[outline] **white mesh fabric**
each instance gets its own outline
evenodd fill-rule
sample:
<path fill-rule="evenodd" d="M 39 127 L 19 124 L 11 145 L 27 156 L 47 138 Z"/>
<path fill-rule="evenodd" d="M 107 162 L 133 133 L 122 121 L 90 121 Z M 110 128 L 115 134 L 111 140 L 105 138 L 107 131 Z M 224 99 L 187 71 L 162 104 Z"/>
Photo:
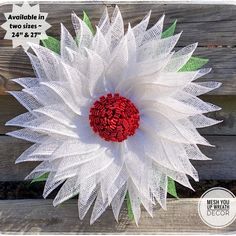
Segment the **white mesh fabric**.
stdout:
<path fill-rule="evenodd" d="M 66 180 L 63 180 L 55 181 L 55 172 L 50 172 L 50 173 L 47 179 L 44 187 L 43 196 L 45 198 L 55 189 L 65 181 Z"/>
<path fill-rule="evenodd" d="M 149 20 L 151 15 L 151 11 L 149 11 L 149 13 L 145 16 L 141 22 L 132 28 L 136 41 L 136 43 L 139 47 L 142 41 L 148 25 L 149 24 Z"/>
<path fill-rule="evenodd" d="M 14 131 L 8 132 L 7 135 L 17 138 L 32 142 L 37 143 L 41 143 L 47 136 L 48 135 L 37 132 L 34 130 L 27 128 L 23 128 L 25 129 L 22 129 Z"/>
<path fill-rule="evenodd" d="M 53 202 L 53 205 L 56 206 L 61 203 L 75 196 L 79 193 L 79 189 L 80 185 L 78 183 L 78 178 L 79 177 L 75 176 L 74 177 L 67 179 L 59 191 L 55 198 Z"/>
<path fill-rule="evenodd" d="M 110 49 L 111 51 L 117 46 L 124 35 L 124 25 L 122 16 L 119 10 L 118 6 L 116 6 L 113 12 L 113 14 L 111 18 L 111 25 L 109 29 L 111 36 Z"/>
<path fill-rule="evenodd" d="M 68 48 L 72 50 L 77 51 L 77 47 L 76 43 L 71 35 L 68 31 L 64 26 L 65 25 L 61 24 L 61 32 L 60 51 L 61 57 L 63 61 L 70 64 L 71 60 L 72 62 L 70 55 L 68 54 L 68 50 L 65 49 Z"/>
<path fill-rule="evenodd" d="M 148 42 L 153 41 L 161 38 L 162 31 L 163 27 L 163 24 L 165 16 L 164 14 L 157 22 L 156 24 L 149 29 L 144 33 L 143 39 L 141 44 L 150 43 Z"/>
<path fill-rule="evenodd" d="M 137 49 L 137 60 L 142 62 L 143 61 L 153 58 L 153 59 L 156 58 L 160 57 L 160 55 L 165 55 L 170 53 L 176 44 L 181 35 L 181 33 L 177 34 L 161 40 L 154 40 L 147 43 L 141 46 Z"/>
<path fill-rule="evenodd" d="M 39 59 L 34 55 L 30 53 L 26 52 L 26 53 L 28 56 L 30 60 L 34 71 L 37 78 L 38 78 L 38 82 L 42 81 L 46 81 L 47 80 L 47 76 L 45 71 L 41 64 Z"/>
<path fill-rule="evenodd" d="M 108 199 L 107 199 L 104 201 L 102 197 L 102 193 L 99 191 L 94 205 L 90 221 L 90 224 L 93 224 L 96 220 L 96 219 L 100 217 L 101 215 L 106 209 L 108 205 Z"/>
<path fill-rule="evenodd" d="M 108 9 L 106 8 L 105 8 L 102 16 L 101 17 L 99 22 L 98 27 L 104 35 L 106 35 L 110 27 L 110 21 L 108 13 Z"/>
<path fill-rule="evenodd" d="M 164 71 L 169 72 L 176 72 L 180 70 L 187 62 L 190 58 L 195 50 L 197 46 L 197 43 L 195 43 L 181 49 L 177 52 L 173 54 L 173 55 L 167 66 L 165 67 Z"/>
<path fill-rule="evenodd" d="M 124 201 L 127 191 L 127 183 L 125 183 L 119 190 L 116 194 L 115 196 L 112 200 L 111 204 L 114 216 L 118 223 L 118 219 L 120 211 L 120 210 Z"/>
<path fill-rule="evenodd" d="M 42 106 L 41 103 L 40 103 L 34 98 L 27 93 L 22 91 L 8 91 L 8 93 L 15 97 L 28 111 L 31 111 L 38 108 Z"/>
<path fill-rule="evenodd" d="M 91 195 L 90 195 L 85 203 L 82 203 L 84 202 L 80 200 L 81 196 L 81 193 L 80 193 L 78 201 L 79 218 L 82 220 L 85 216 L 92 204 L 95 200 L 97 196 L 97 191 L 98 191 L 97 189 L 99 188 L 94 188 L 92 191 Z M 83 189 L 84 191 L 80 188 L 80 192 L 84 193 L 85 191 L 86 193 L 88 189 Z"/>
<path fill-rule="evenodd" d="M 72 21 L 73 25 L 76 35 L 76 40 L 78 43 L 78 48 L 81 53 L 84 53 L 84 48 L 90 48 L 91 42 L 93 37 L 92 33 L 88 27 L 76 14 L 72 13 Z"/>
<path fill-rule="evenodd" d="M 100 56 L 104 61 L 108 62 L 110 57 L 110 51 L 104 35 L 99 27 L 96 27 L 96 33 L 93 39 L 92 44 L 92 50 Z"/>
<path fill-rule="evenodd" d="M 11 80 L 17 83 L 23 87 L 24 88 L 28 88 L 35 87 L 39 86 L 39 82 L 38 79 L 29 77 L 23 77 L 25 78 L 21 78 L 13 79 Z"/>
<path fill-rule="evenodd" d="M 207 117 L 205 113 L 220 110 L 218 106 L 202 101 L 198 96 L 217 88 L 222 84 L 215 82 L 194 82 L 199 78 L 209 73 L 211 69 L 207 68 L 189 72 L 178 72 L 190 58 L 198 44 L 193 44 L 183 48 L 176 52 L 173 51 L 181 33 L 162 39 L 162 35 L 164 16 L 152 27 L 147 30 L 151 12 L 146 15 L 140 23 L 135 26 L 129 24 L 125 33 L 123 20 L 120 10 L 116 5 L 110 21 L 107 7 L 99 22 L 94 35 L 86 24 L 73 12 L 71 17 L 76 36 L 75 40 L 65 27 L 61 24 L 60 54 L 56 54 L 50 50 L 39 45 L 31 44 L 34 54 L 27 53 L 34 69 L 36 78 L 20 78 L 13 80 L 23 87 L 23 91 L 15 91 L 9 92 L 29 111 L 8 121 L 6 125 L 20 126 L 25 128 L 8 133 L 8 135 L 35 143 L 20 155 L 16 163 L 28 161 L 42 161 L 25 179 L 32 179 L 49 172 L 43 195 L 46 198 L 52 191 L 62 185 L 52 204 L 57 205 L 78 194 L 79 218 L 83 219 L 91 206 L 95 202 L 90 222 L 92 223 L 106 210 L 107 206 L 111 204 L 114 215 L 117 220 L 127 192 L 129 194 L 135 221 L 138 225 L 141 213 L 141 204 L 153 216 L 153 205 L 157 203 L 166 208 L 168 177 L 191 189 L 188 175 L 198 182 L 198 174 L 190 160 L 210 160 L 198 149 L 198 144 L 212 146 L 198 133 L 197 128 L 207 127 L 221 122 Z M 90 128 L 89 117 L 90 108 L 100 96 L 115 92 L 130 99 L 139 110 L 140 118 L 139 126 L 134 135 L 121 143 L 104 141 Z"/>

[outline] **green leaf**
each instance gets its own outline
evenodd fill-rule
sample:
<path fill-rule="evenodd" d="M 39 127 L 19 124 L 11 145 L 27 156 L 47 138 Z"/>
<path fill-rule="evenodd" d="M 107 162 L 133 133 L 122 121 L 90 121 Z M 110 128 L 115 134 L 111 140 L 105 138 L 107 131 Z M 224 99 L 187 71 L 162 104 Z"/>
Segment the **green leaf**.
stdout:
<path fill-rule="evenodd" d="M 131 221 L 132 219 L 133 221 L 134 217 L 131 204 L 130 198 L 128 193 L 127 192 L 126 199 L 128 214 L 128 216 Z"/>
<path fill-rule="evenodd" d="M 176 27 L 177 20 L 175 20 L 173 24 L 172 22 L 172 25 L 162 33 L 162 38 L 166 38 L 171 36 L 174 35 L 174 34 Z"/>
<path fill-rule="evenodd" d="M 168 178 L 168 186 L 167 191 L 168 193 L 176 198 L 178 198 L 176 190 L 175 181 L 169 177 Z"/>
<path fill-rule="evenodd" d="M 40 176 L 36 178 L 31 181 L 31 184 L 37 182 L 42 182 L 47 180 L 49 173 L 45 173 Z"/>
<path fill-rule="evenodd" d="M 88 16 L 84 10 L 83 13 L 83 20 L 93 34 L 94 36 L 95 32 L 94 28 L 91 22 L 89 17 Z"/>
<path fill-rule="evenodd" d="M 192 56 L 188 61 L 179 71 L 181 72 L 190 71 L 194 71 L 200 68 L 206 64 L 206 62 L 207 64 L 209 60 L 204 58 L 194 57 Z"/>
<path fill-rule="evenodd" d="M 51 50 L 56 53 L 60 54 L 60 41 L 53 37 L 49 36 L 47 37 L 49 38 L 45 39 L 42 40 L 43 46 Z"/>

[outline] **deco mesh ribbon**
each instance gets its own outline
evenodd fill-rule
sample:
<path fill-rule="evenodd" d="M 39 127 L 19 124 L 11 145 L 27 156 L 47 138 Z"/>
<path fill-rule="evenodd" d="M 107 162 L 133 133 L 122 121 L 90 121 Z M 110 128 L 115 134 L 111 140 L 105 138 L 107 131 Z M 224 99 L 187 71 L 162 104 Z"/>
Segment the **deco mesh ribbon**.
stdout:
<path fill-rule="evenodd" d="M 63 25 L 61 25 L 61 42 L 51 37 L 43 41 L 44 46 L 30 44 L 35 54 L 28 53 L 37 78 L 20 78 L 13 80 L 23 87 L 22 91 L 9 91 L 29 111 L 9 121 L 6 125 L 20 126 L 24 128 L 7 134 L 35 143 L 20 156 L 16 162 L 37 161 L 42 162 L 25 178 L 38 180 L 46 177 L 46 181 L 43 196 L 47 197 L 56 187 L 61 186 L 53 202 L 54 207 L 78 194 L 79 216 L 82 220 L 94 202 L 91 218 L 92 224 L 110 204 L 117 221 L 123 201 L 127 198 L 129 214 L 132 208 L 133 219 L 138 225 L 142 204 L 152 217 L 154 204 L 159 204 L 166 209 L 167 192 L 176 195 L 174 181 L 192 189 L 188 175 L 198 182 L 198 173 L 189 160 L 205 160 L 209 159 L 198 148 L 197 144 L 211 146 L 209 142 L 198 133 L 197 128 L 207 127 L 221 122 L 207 117 L 203 114 L 221 109 L 215 105 L 202 101 L 198 96 L 220 87 L 220 82 L 194 82 L 199 78 L 209 73 L 210 69 L 199 69 L 207 60 L 191 56 L 198 44 L 192 44 L 177 51 L 173 50 L 181 34 L 174 34 L 176 22 L 163 33 L 164 15 L 153 26 L 148 28 L 150 11 L 140 23 L 133 27 L 129 24 L 126 33 L 120 9 L 116 6 L 110 19 L 106 8 L 95 31 L 87 15 L 82 20 L 72 12 L 72 21 L 76 35 L 74 39 Z"/>

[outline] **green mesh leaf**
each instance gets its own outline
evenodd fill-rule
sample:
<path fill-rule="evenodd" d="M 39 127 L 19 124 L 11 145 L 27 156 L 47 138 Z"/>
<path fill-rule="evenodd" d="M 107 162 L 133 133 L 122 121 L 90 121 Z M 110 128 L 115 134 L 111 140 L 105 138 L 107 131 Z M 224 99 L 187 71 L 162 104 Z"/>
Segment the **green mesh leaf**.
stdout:
<path fill-rule="evenodd" d="M 176 198 L 178 198 L 176 190 L 175 181 L 169 177 L 168 178 L 168 186 L 167 191 L 168 193 Z"/>
<path fill-rule="evenodd" d="M 134 217 L 131 204 L 130 198 L 128 192 L 126 195 L 126 200 L 127 206 L 128 216 L 131 221 L 132 219 L 133 221 Z"/>
<path fill-rule="evenodd" d="M 35 182 L 42 182 L 47 180 L 49 173 L 45 173 L 40 176 L 36 178 L 31 181 L 31 184 Z"/>
<path fill-rule="evenodd" d="M 93 34 L 94 36 L 95 32 L 94 28 L 91 22 L 89 17 L 88 16 L 84 10 L 83 13 L 83 20 Z"/>
<path fill-rule="evenodd" d="M 209 60 L 204 58 L 194 57 L 192 56 L 189 60 L 179 71 L 181 72 L 190 71 L 194 71 L 200 68 L 206 64 L 206 62 L 207 64 Z"/>
<path fill-rule="evenodd" d="M 162 33 L 162 38 L 166 38 L 171 36 L 174 35 L 174 34 L 176 27 L 177 20 L 175 20 L 173 24 L 167 29 Z"/>
<path fill-rule="evenodd" d="M 53 37 L 49 36 L 47 37 L 49 38 L 41 40 L 43 44 L 43 46 L 51 50 L 56 53 L 60 54 L 60 41 Z"/>

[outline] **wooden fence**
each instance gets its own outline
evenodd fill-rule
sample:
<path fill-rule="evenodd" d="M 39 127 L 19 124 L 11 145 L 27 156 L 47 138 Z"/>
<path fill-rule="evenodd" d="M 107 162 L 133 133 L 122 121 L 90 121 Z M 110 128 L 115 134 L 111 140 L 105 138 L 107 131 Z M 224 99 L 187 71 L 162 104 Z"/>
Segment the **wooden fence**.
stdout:
<path fill-rule="evenodd" d="M 119 4 L 126 26 L 130 21 L 132 26 L 139 22 L 150 9 L 152 9 L 150 26 L 164 13 L 166 14 L 165 27 L 177 19 L 177 32 L 184 31 L 177 47 L 182 47 L 197 41 L 199 46 L 194 55 L 199 55 L 210 59 L 208 66 L 213 68 L 212 72 L 201 80 L 207 81 L 212 80 L 222 82 L 222 87 L 204 96 L 203 99 L 221 106 L 223 110 L 209 115 L 217 119 L 224 119 L 223 123 L 199 131 L 217 148 L 202 148 L 205 153 L 214 160 L 210 161 L 200 162 L 193 162 L 200 174 L 200 180 L 236 180 L 236 47 L 236 6 L 227 5 L 190 5 L 176 4 L 172 5 L 146 4 Z M 197 233 L 204 232 L 219 233 L 236 231 L 236 222 L 223 229 L 212 229 L 201 222 L 197 212 L 198 198 L 184 198 L 180 200 L 168 200 L 167 211 L 156 209 L 154 218 L 150 218 L 144 210 L 139 228 L 133 223 L 128 220 L 125 207 L 121 213 L 120 222 L 116 223 L 109 208 L 94 225 L 89 226 L 89 214 L 83 222 L 79 221 L 78 217 L 76 201 L 71 199 L 61 206 L 56 208 L 52 207 L 52 200 L 33 199 L 13 200 L 0 200 L 0 232 L 42 232 L 46 233 L 55 232 L 61 233 L 65 232 L 70 233 L 113 233 L 118 232 L 122 233 L 193 232 Z M 3 126 L 6 121 L 25 111 L 23 107 L 11 96 L 6 94 L 5 90 L 17 90 L 21 88 L 10 80 L 14 78 L 34 75 L 29 60 L 23 50 L 19 47 L 13 49 L 9 40 L 3 40 L 5 31 L 0 28 L 0 151 L 0 181 L 23 181 L 24 177 L 35 167 L 35 163 L 14 164 L 15 159 L 31 144 L 24 141 L 5 136 L 5 133 L 16 128 Z M 46 34 L 59 38 L 61 21 L 73 33 L 70 15 L 73 10 L 81 17 L 83 9 L 88 13 L 92 20 L 96 24 L 104 9 L 105 4 L 111 13 L 115 5 L 102 3 L 86 4 L 47 4 L 43 3 L 39 5 L 42 12 L 48 12 L 47 20 L 52 26 Z M 0 10 L 0 26 L 5 20 L 3 13 L 11 11 L 13 5 L 1 5 Z"/>

